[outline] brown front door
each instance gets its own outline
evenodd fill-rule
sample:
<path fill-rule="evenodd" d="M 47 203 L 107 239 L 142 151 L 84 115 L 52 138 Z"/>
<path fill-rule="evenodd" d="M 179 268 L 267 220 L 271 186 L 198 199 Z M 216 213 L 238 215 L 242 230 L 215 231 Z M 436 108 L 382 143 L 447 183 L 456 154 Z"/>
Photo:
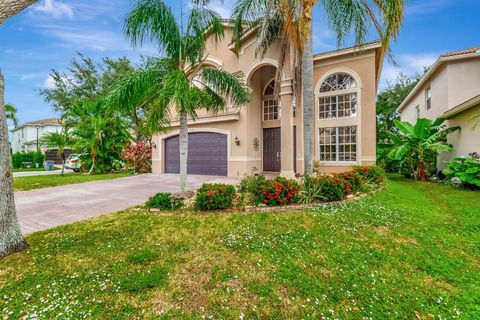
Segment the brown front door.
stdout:
<path fill-rule="evenodd" d="M 281 172 L 281 133 L 280 128 L 269 128 L 263 130 L 263 171 L 276 172 Z"/>

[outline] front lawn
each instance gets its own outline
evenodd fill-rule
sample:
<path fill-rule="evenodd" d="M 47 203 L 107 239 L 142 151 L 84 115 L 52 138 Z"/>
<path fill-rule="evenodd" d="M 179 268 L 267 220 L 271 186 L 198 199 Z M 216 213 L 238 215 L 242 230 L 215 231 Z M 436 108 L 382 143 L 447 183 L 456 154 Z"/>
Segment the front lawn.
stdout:
<path fill-rule="evenodd" d="M 15 168 L 14 167 L 13 172 L 33 172 L 44 171 L 46 170 L 42 167 L 40 168 Z M 54 167 L 53 170 L 61 170 L 60 168 Z"/>
<path fill-rule="evenodd" d="M 119 173 L 103 174 L 93 174 L 89 175 L 78 173 L 69 173 L 62 176 L 60 174 L 40 176 L 14 177 L 14 191 L 24 191 L 28 190 L 59 186 L 63 185 L 87 182 L 91 181 L 102 180 L 114 179 L 129 176 L 132 174 L 128 172 L 117 172 Z"/>
<path fill-rule="evenodd" d="M 154 214 L 138 207 L 108 216 L 32 234 L 28 238 L 31 249 L 0 260 L 0 312 L 8 318 L 69 319 L 91 318 L 112 319 L 167 318 L 259 319 L 480 319 L 480 209 L 478 192 L 463 191 L 439 184 L 421 183 L 395 178 L 386 189 L 369 198 L 339 206 L 301 212 L 274 213 L 178 214 L 166 213 Z"/>

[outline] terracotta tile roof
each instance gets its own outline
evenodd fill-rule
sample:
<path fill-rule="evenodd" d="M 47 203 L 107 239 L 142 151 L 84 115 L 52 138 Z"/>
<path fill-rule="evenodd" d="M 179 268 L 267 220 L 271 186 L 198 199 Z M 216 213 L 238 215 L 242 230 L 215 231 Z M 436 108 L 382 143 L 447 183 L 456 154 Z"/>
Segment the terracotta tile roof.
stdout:
<path fill-rule="evenodd" d="M 473 48 L 465 49 L 451 52 L 443 54 L 442 57 L 448 57 L 461 55 L 475 53 L 478 51 L 480 51 L 480 47 L 475 47 Z"/>
<path fill-rule="evenodd" d="M 24 125 L 43 125 L 50 124 L 59 125 L 60 123 L 59 119 L 57 118 L 48 118 L 50 119 L 45 119 L 32 121 L 24 123 Z"/>

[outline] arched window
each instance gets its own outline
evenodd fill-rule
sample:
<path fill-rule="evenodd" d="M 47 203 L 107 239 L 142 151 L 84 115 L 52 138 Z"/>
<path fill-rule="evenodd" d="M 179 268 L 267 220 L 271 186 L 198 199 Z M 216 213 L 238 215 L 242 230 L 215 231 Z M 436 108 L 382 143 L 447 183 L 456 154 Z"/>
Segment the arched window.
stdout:
<path fill-rule="evenodd" d="M 353 77 L 346 73 L 336 73 L 327 77 L 321 85 L 319 92 L 319 119 L 325 119 L 347 117 L 353 117 L 357 115 L 358 109 L 358 104 L 357 100 L 358 90 L 357 83 Z"/>
<path fill-rule="evenodd" d="M 281 112 L 278 100 L 274 95 L 275 91 L 275 79 L 270 80 L 264 88 L 262 100 L 263 102 L 263 120 L 265 121 L 276 120 L 280 119 Z"/>

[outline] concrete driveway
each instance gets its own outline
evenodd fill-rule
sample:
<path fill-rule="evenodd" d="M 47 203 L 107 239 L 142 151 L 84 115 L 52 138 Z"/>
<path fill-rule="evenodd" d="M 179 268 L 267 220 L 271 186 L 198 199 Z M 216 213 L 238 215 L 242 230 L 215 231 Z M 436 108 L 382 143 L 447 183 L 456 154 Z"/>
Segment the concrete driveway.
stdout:
<path fill-rule="evenodd" d="M 18 217 L 22 230 L 25 234 L 50 228 L 126 209 L 130 207 L 142 204 L 151 196 L 158 192 L 178 192 L 179 176 L 170 174 L 163 175 L 148 174 L 116 179 L 98 181 L 27 191 L 15 192 L 15 199 Z M 223 177 L 203 176 L 197 176 L 189 175 L 188 180 L 188 189 L 195 189 L 205 182 L 212 182 L 235 184 L 237 179 Z"/>

